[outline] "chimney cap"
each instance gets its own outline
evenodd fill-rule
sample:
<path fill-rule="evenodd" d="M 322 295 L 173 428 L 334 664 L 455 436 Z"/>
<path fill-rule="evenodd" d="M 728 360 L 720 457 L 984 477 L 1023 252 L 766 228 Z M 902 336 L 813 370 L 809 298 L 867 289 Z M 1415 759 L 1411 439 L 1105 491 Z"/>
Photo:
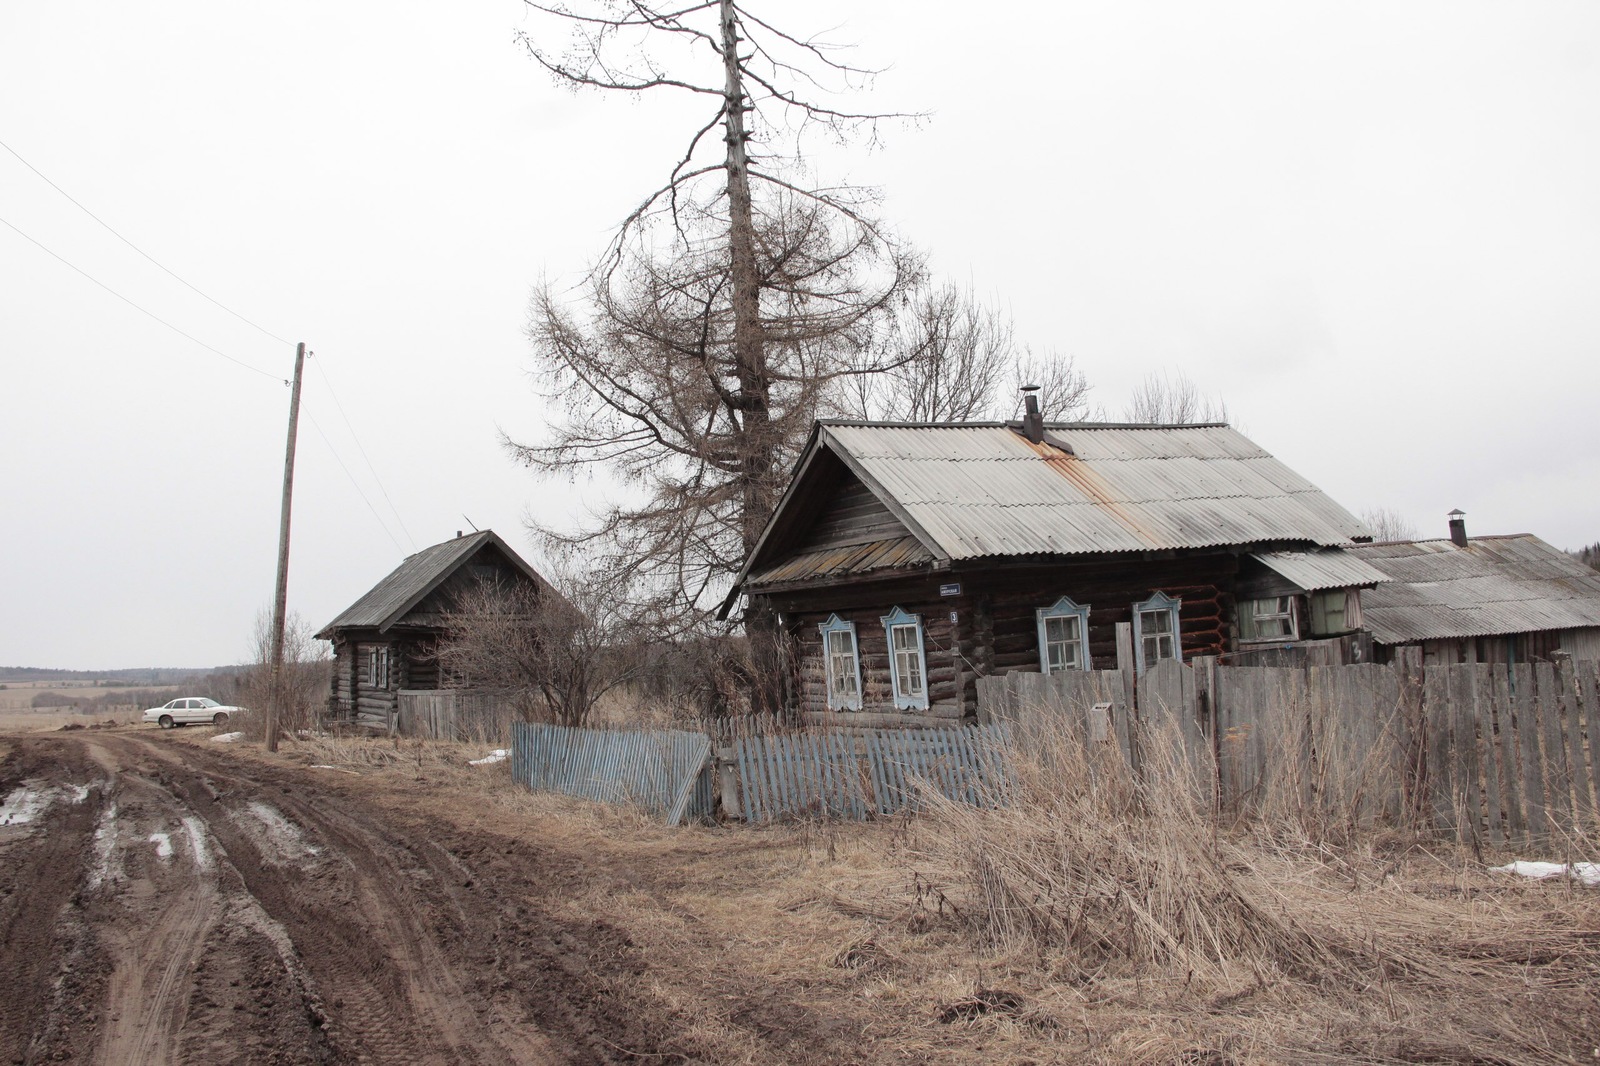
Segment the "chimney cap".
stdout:
<path fill-rule="evenodd" d="M 1040 390 L 1042 386 L 1035 384 L 1025 384 L 1020 386 L 1020 391 L 1027 393 L 1036 392 Z"/>
<path fill-rule="evenodd" d="M 1465 512 L 1458 508 L 1457 509 L 1453 509 L 1448 513 L 1448 517 L 1455 518 L 1464 517 Z"/>

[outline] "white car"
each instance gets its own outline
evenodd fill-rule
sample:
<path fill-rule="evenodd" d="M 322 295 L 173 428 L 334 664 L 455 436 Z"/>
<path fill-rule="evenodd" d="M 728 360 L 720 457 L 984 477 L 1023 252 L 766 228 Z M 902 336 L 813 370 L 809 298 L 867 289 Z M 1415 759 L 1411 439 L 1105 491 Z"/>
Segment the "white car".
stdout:
<path fill-rule="evenodd" d="M 183 697 L 171 701 L 163 706 L 144 710 L 142 718 L 143 722 L 159 724 L 161 728 L 167 729 L 182 725 L 208 722 L 220 728 L 228 725 L 234 715 L 242 715 L 249 712 L 243 707 L 222 705 L 212 699 L 201 697 Z"/>

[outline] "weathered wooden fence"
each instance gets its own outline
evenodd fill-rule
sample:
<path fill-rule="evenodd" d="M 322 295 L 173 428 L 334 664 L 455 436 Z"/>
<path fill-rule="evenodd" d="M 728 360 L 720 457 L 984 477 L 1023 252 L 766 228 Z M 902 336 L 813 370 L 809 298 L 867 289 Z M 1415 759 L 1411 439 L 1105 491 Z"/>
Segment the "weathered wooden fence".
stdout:
<path fill-rule="evenodd" d="M 868 730 L 822 729 L 742 737 L 732 744 L 732 762 L 737 768 L 741 816 L 750 822 L 812 816 L 862 819 L 920 807 L 928 792 L 979 807 L 1006 804 L 1011 786 L 1011 728 L 1003 723 L 975 727 L 919 730 Z"/>
<path fill-rule="evenodd" d="M 714 813 L 715 794 L 708 737 L 701 733 L 676 730 L 638 730 L 618 731 L 574 728 L 545 724 L 518 722 L 512 726 L 512 777 L 534 789 L 552 790 L 601 802 L 637 804 L 676 825 L 686 817 L 693 820 L 710 817 Z"/>
<path fill-rule="evenodd" d="M 1170 748 L 1197 770 L 1223 809 L 1310 812 L 1357 822 L 1411 825 L 1475 841 L 1501 843 L 1560 832 L 1600 832 L 1600 686 L 1596 662 L 1564 660 L 1553 664 L 1423 666 L 1413 659 L 1390 666 L 1221 667 L 1202 659 L 1193 666 L 1164 661 L 1136 680 L 1121 672 L 1017 673 L 979 680 L 980 711 L 993 719 L 1065 725 L 1090 739 L 1111 738 L 1134 767 Z"/>
<path fill-rule="evenodd" d="M 514 715 L 503 703 L 489 696 L 467 690 L 400 690 L 397 694 L 396 712 L 388 731 L 404 736 L 428 739 L 485 741 L 495 741 L 505 736 Z"/>

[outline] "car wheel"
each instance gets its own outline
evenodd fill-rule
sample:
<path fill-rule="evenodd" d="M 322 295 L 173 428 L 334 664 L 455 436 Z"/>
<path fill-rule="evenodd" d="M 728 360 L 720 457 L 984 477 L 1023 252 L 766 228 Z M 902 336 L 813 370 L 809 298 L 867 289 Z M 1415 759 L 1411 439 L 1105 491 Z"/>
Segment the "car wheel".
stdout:
<path fill-rule="evenodd" d="M 225 712 L 219 711 L 214 715 L 212 720 L 214 727 L 221 728 L 227 725 L 229 720 L 229 715 Z"/>
<path fill-rule="evenodd" d="M 162 715 L 159 719 L 159 726 L 163 729 L 170 729 L 175 727 L 175 721 L 171 715 Z"/>

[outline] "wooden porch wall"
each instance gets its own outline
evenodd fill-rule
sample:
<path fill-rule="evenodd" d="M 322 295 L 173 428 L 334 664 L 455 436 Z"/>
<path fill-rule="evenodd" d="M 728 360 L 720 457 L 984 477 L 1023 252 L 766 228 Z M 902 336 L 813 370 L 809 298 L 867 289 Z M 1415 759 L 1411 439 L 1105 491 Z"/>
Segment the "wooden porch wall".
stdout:
<path fill-rule="evenodd" d="M 1092 741 L 1111 738 L 1135 768 L 1167 744 L 1186 762 L 1223 811 L 1306 816 L 1352 824 L 1409 826 L 1489 846 L 1600 830 L 1600 666 L 1592 661 L 1504 665 L 1476 664 L 1424 667 L 1416 655 L 1394 663 L 1298 668 L 1220 667 L 1208 658 L 1189 665 L 1163 661 L 1135 682 L 1118 672 L 1017 673 L 979 680 L 978 693 L 985 717 L 1028 724 L 1063 725 Z"/>
<path fill-rule="evenodd" d="M 467 690 L 400 690 L 397 694 L 397 710 L 392 731 L 404 736 L 431 739 L 478 741 L 500 743 L 509 735 L 514 715 L 503 703 L 489 696 Z"/>

